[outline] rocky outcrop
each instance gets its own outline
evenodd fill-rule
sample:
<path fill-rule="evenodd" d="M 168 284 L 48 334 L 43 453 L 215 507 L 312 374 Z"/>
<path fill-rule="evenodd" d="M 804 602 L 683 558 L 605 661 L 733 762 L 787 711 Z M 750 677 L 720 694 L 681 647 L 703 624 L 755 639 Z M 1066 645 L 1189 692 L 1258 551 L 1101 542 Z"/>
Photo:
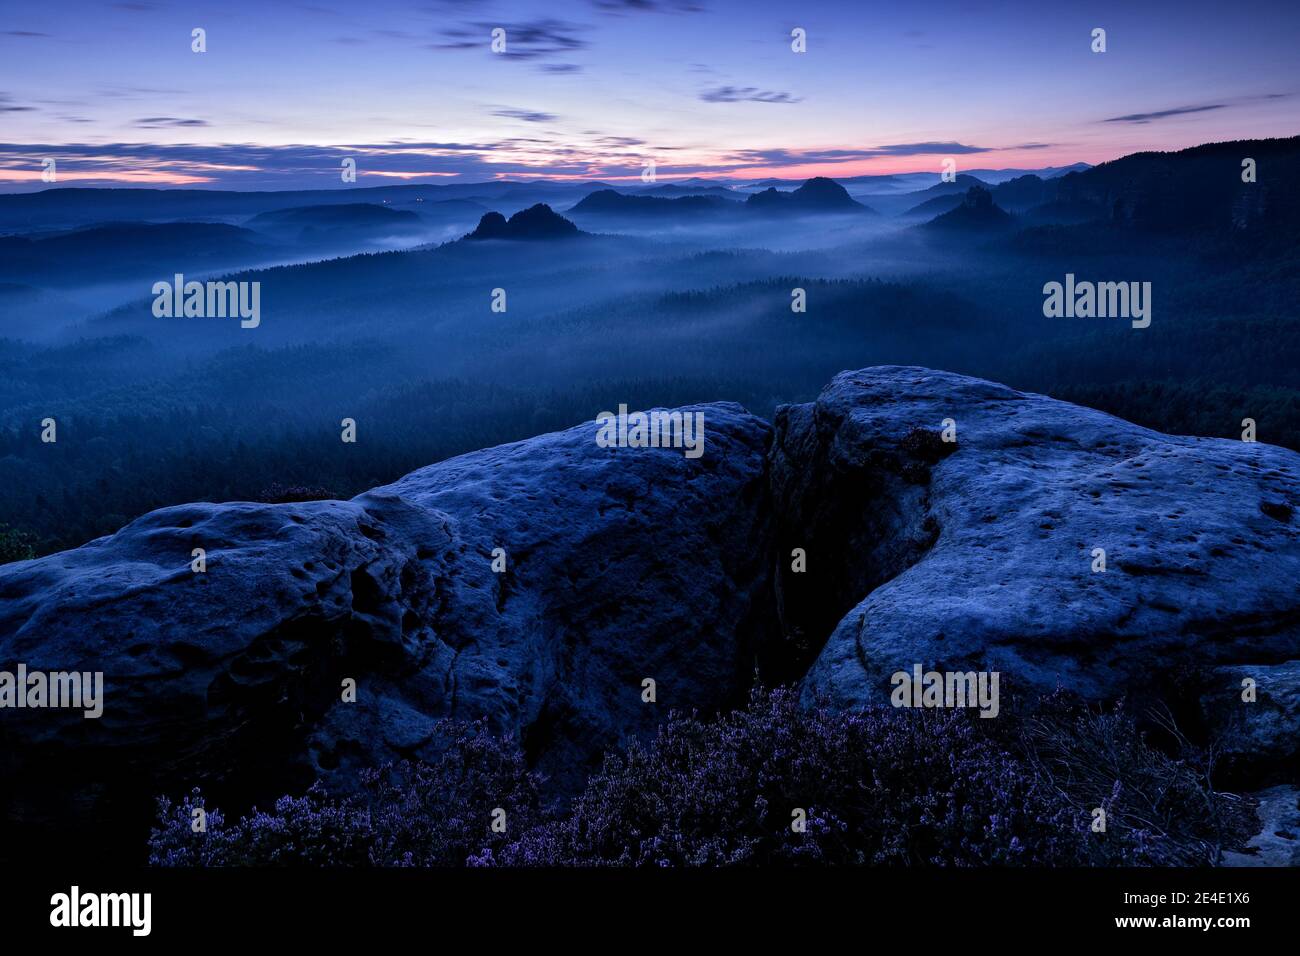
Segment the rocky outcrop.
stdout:
<path fill-rule="evenodd" d="M 887 702 L 892 674 L 920 664 L 927 670 L 998 670 L 1006 690 L 1036 693 L 1063 686 L 1093 700 L 1130 695 L 1138 702 L 1180 698 L 1180 684 L 1210 681 L 1213 668 L 1244 664 L 1270 669 L 1300 657 L 1300 455 L 1265 444 L 1163 435 L 1104 414 L 976 379 L 916 368 L 879 368 L 839 374 L 812 405 L 783 408 L 777 416 L 771 473 L 782 554 L 797 544 L 808 549 L 807 581 L 781 566 L 782 620 L 825 625 L 827 605 L 839 618 L 803 682 L 807 699 L 822 694 L 843 707 Z M 1254 718 L 1262 740 L 1277 731 L 1260 709 Z M 955 426 L 955 442 L 943 442 L 944 419 Z"/>
<path fill-rule="evenodd" d="M 744 206 L 747 210 L 770 214 L 780 212 L 815 213 L 842 212 L 876 214 L 874 210 L 855 200 L 842 185 L 827 177 L 815 177 L 808 180 L 792 191 L 784 192 L 772 187 L 751 195 L 745 201 Z"/>
<path fill-rule="evenodd" d="M 513 733 L 560 793 L 581 779 L 603 751 L 653 728 L 670 707 L 707 710 L 729 702 L 749 686 L 756 637 L 771 620 L 765 466 L 770 426 L 733 404 L 704 405 L 705 447 L 699 459 L 672 448 L 601 448 L 593 424 L 448 460 L 346 502 L 192 504 L 162 509 L 80 549 L 0 568 L 0 667 L 105 672 L 103 717 L 87 720 L 78 712 L 11 710 L 0 713 L 0 774 L 24 782 L 5 796 L 9 818 L 66 829 L 69 821 L 148 820 L 154 795 L 200 784 L 233 805 L 301 788 L 317 775 L 346 786 L 356 766 L 436 753 L 435 723 L 442 717 L 484 718 L 499 731 Z M 191 570 L 193 548 L 206 549 L 206 572 Z M 356 680 L 356 703 L 342 701 L 342 681 Z M 642 702 L 644 679 L 656 681 L 656 703 Z M 496 548 L 503 549 L 504 573 L 492 570 Z"/>
<path fill-rule="evenodd" d="M 435 464 L 349 501 L 195 504 L 162 509 L 79 549 L 0 568 L 0 668 L 105 672 L 103 717 L 45 710 L 0 711 L 0 782 L 0 810 L 36 842 L 117 834 L 136 853 L 156 795 L 202 785 L 219 805 L 242 806 L 300 789 L 317 777 L 346 788 L 359 767 L 438 753 L 440 718 L 484 718 L 496 731 L 514 733 L 556 794 L 571 793 L 603 752 L 653 730 L 669 709 L 709 711 L 739 700 L 758 669 L 766 682 L 801 681 L 804 698 L 849 707 L 887 704 L 895 671 L 998 670 L 1004 704 L 1062 686 L 1088 698 L 1171 702 L 1261 786 L 1289 781 L 1300 736 L 1295 663 L 1300 657 L 1300 455 L 1263 444 L 1165 436 L 1103 414 L 981 380 L 918 368 L 885 367 L 839 374 L 814 403 L 779 408 L 773 426 L 728 403 L 695 407 L 706 419 L 703 457 L 668 448 L 601 448 L 595 423 Z M 1242 677 L 1256 680 L 1256 700 L 1241 699 Z M 192 571 L 193 549 L 206 550 L 206 571 Z M 643 702 L 644 680 L 655 681 L 655 703 Z M 346 680 L 356 681 L 356 702 L 342 700 Z"/>
<path fill-rule="evenodd" d="M 577 237 L 583 234 L 574 223 L 555 212 L 548 205 L 540 203 L 515 213 L 508 220 L 497 211 L 484 214 L 475 230 L 464 237 L 462 241 L 471 241 L 495 239 L 500 240 L 548 240 Z"/>
<path fill-rule="evenodd" d="M 1013 228 L 1015 224 L 1014 218 L 994 202 L 993 192 L 977 184 L 969 189 L 959 205 L 937 216 L 922 227 L 934 231 L 960 231 L 979 232 L 1002 231 Z"/>

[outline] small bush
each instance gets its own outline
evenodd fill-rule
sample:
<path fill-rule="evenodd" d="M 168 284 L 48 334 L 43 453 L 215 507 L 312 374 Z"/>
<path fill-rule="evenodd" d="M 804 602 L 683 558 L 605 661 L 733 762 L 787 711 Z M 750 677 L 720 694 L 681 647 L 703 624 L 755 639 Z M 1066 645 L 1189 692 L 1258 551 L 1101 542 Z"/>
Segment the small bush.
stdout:
<path fill-rule="evenodd" d="M 975 729 L 965 713 L 887 709 L 845 713 L 801 707 L 793 690 L 754 691 L 748 708 L 705 723 L 694 717 L 671 716 L 649 746 L 633 744 L 624 756 L 609 757 L 565 820 L 526 835 L 506 856 L 507 863 L 679 866 L 751 864 L 979 865 L 1086 862 L 1085 819 Z M 794 832 L 791 816 L 797 807 L 807 812 L 806 832 Z"/>
<path fill-rule="evenodd" d="M 510 739 L 492 736 L 480 722 L 445 721 L 440 727 L 446 747 L 435 763 L 389 765 L 362 773 L 360 794 L 334 797 L 315 785 L 302 797 L 279 797 L 270 813 L 256 810 L 230 825 L 218 809 L 207 811 L 206 833 L 192 832 L 193 810 L 204 806 L 203 795 L 196 789 L 178 805 L 163 797 L 158 803 L 158 821 L 149 838 L 151 866 L 451 866 L 468 864 L 470 856 L 505 844 L 509 833 L 538 824 L 538 779 L 527 771 L 522 755 Z M 507 833 L 493 833 L 491 813 L 498 807 L 505 811 Z"/>
<path fill-rule="evenodd" d="M 1124 711 L 1098 712 L 1051 696 L 1033 716 L 996 736 L 965 711 L 891 709 L 846 712 L 800 706 L 796 691 L 753 691 L 748 707 L 711 720 L 671 713 L 653 740 L 610 756 L 565 813 L 543 814 L 538 781 L 512 740 L 491 735 L 481 723 L 446 722 L 443 755 L 432 763 L 389 766 L 362 774 L 359 794 L 333 798 L 317 787 L 229 825 L 219 811 L 208 811 L 206 835 L 191 832 L 192 812 L 203 800 L 197 790 L 177 806 L 162 798 L 149 849 L 153 865 L 588 866 L 868 865 L 909 866 L 1188 864 L 1217 862 L 1218 850 L 1246 832 L 1238 803 L 1211 789 L 1209 769 L 1192 750 L 1175 758 L 1151 748 Z M 1107 832 L 1091 833 L 1092 810 L 1101 805 L 1108 813 Z M 490 828 L 495 807 L 506 811 L 506 833 Z M 807 816 L 803 833 L 791 827 L 796 808 Z"/>
<path fill-rule="evenodd" d="M 1109 711 L 1078 705 L 1059 693 L 1042 700 L 1036 714 L 1024 723 L 1025 751 L 1030 766 L 1078 810 L 1091 814 L 1098 806 L 1106 811 L 1106 838 L 1094 841 L 1104 862 L 1125 865 L 1185 866 L 1217 864 L 1221 850 L 1241 845 L 1254 831 L 1253 813 L 1237 798 L 1216 792 L 1211 785 L 1214 754 L 1191 745 L 1165 710 L 1154 714 L 1155 722 L 1175 746 L 1173 756 L 1149 745 L 1134 716 L 1121 704 Z"/>

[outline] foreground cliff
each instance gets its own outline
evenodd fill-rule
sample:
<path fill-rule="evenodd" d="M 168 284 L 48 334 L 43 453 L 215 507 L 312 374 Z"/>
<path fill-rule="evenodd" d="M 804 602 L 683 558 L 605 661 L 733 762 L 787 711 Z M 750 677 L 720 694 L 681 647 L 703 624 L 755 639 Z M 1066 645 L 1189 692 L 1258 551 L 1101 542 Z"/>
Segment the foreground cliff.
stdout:
<path fill-rule="evenodd" d="M 1099 413 L 983 381 L 919 368 L 883 367 L 839 374 L 815 403 L 781 408 L 772 426 L 731 404 L 704 405 L 705 449 L 698 459 L 671 448 L 600 447 L 595 423 L 435 464 L 352 500 L 278 505 L 198 504 L 162 509 L 77 550 L 0 568 L 0 667 L 105 672 L 103 717 L 45 710 L 0 711 L 0 771 L 13 785 L 0 795 L 6 820 L 67 831 L 147 821 L 153 795 L 199 784 L 231 806 L 303 787 L 315 777 L 346 787 L 357 767 L 437 753 L 440 717 L 479 717 L 516 736 L 558 794 L 572 789 L 604 751 L 651 732 L 668 709 L 712 711 L 737 701 L 754 678 L 799 681 L 805 695 L 844 707 L 887 706 L 894 671 L 998 670 L 1007 702 L 1063 686 L 1088 698 L 1168 703 L 1255 779 L 1284 783 L 1294 779 L 1299 731 L 1295 692 L 1300 643 L 1300 455 L 1267 445 L 1165 436 Z M 1254 703 L 1240 699 L 1244 677 L 1258 685 Z M 206 571 L 191 569 L 193 548 L 206 551 Z"/>

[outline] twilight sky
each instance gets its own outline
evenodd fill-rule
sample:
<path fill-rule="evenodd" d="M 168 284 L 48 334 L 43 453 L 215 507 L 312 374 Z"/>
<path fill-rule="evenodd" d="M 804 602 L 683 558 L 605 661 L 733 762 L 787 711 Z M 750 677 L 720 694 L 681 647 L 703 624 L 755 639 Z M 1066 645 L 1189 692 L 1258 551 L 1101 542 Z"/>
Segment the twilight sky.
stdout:
<path fill-rule="evenodd" d="M 1300 134 L 1300 4 L 1294 0 L 1021 2 L 770 0 L 372 0 L 42 3 L 3 0 L 0 4 L 0 192 L 41 188 L 41 159 L 56 158 L 59 184 L 285 188 L 337 187 L 341 157 L 356 157 L 359 185 L 530 177 L 615 180 L 638 177 L 645 159 L 654 159 L 660 182 L 686 176 L 791 177 L 937 170 L 949 155 L 964 169 L 1095 163 L 1143 149 L 1174 149 L 1209 141 Z M 1090 33 L 1095 26 L 1107 30 L 1107 53 L 1092 53 Z M 191 29 L 206 29 L 207 53 L 191 52 Z M 793 28 L 807 30 L 807 53 L 790 51 Z M 494 27 L 506 30 L 506 54 L 489 50 Z"/>

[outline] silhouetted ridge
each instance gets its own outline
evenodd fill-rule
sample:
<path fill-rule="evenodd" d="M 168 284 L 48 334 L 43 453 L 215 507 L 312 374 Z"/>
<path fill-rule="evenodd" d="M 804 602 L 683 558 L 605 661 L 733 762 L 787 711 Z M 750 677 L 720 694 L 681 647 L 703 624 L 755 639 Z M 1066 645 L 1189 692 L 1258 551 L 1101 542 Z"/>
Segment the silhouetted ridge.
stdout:
<path fill-rule="evenodd" d="M 482 217 L 476 229 L 464 238 L 472 240 L 494 239 L 527 240 L 550 239 L 576 236 L 582 234 L 574 223 L 555 212 L 547 204 L 540 203 L 512 215 L 508 220 L 499 212 L 489 212 Z"/>
<path fill-rule="evenodd" d="M 801 202 L 807 205 L 834 206 L 856 206 L 860 204 L 853 200 L 845 188 L 833 180 L 825 177 L 815 177 L 808 180 L 791 194 Z"/>
<path fill-rule="evenodd" d="M 983 186 L 973 186 L 967 192 L 957 207 L 936 217 L 924 225 L 928 227 L 949 229 L 980 230 L 1006 228 L 1014 222 L 1013 217 L 995 204 L 992 192 Z"/>
<path fill-rule="evenodd" d="M 253 217 L 247 225 L 254 228 L 263 225 L 342 226 L 372 225 L 387 225 L 401 223 L 418 224 L 420 218 L 412 212 L 394 209 L 376 203 L 348 203 L 294 207 L 265 212 Z"/>
<path fill-rule="evenodd" d="M 1300 137 L 1294 137 L 1213 143 L 1173 152 L 1145 152 L 1132 154 L 1055 180 L 1052 201 L 1070 211 L 1089 211 L 1092 218 L 1135 229 L 1190 235 L 1245 233 L 1271 243 L 1294 240 L 1300 233 Z M 1245 158 L 1255 159 L 1257 169 L 1254 182 L 1243 179 Z"/>
<path fill-rule="evenodd" d="M 685 195 L 673 198 L 644 195 L 626 195 L 610 189 L 590 193 L 570 209 L 570 213 L 597 214 L 672 215 L 683 213 L 704 213 L 727 212 L 734 210 L 738 205 L 735 201 L 715 196 Z"/>
<path fill-rule="evenodd" d="M 858 211 L 869 210 L 866 206 L 854 200 L 843 186 L 831 179 L 824 177 L 813 177 L 791 192 L 782 192 L 773 187 L 752 195 L 746 201 L 745 206 L 752 209 L 769 210 L 788 209 L 814 211 Z"/>

